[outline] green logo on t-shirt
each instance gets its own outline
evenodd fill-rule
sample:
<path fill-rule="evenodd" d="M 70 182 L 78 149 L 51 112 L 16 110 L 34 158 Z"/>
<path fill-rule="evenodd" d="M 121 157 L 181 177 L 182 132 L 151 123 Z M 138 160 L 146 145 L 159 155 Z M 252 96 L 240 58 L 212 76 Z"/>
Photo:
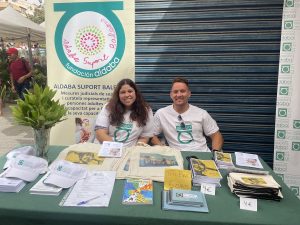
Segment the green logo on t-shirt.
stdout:
<path fill-rule="evenodd" d="M 129 124 L 122 123 L 121 125 L 117 127 L 115 132 L 114 133 L 114 141 L 117 142 L 126 142 L 128 139 L 132 130 L 133 124 L 131 123 L 127 123 Z"/>
<path fill-rule="evenodd" d="M 188 144 L 192 142 L 193 141 L 192 128 L 192 124 L 186 122 L 184 123 L 181 122 L 176 124 L 176 130 L 178 133 L 177 140 L 182 144 Z"/>

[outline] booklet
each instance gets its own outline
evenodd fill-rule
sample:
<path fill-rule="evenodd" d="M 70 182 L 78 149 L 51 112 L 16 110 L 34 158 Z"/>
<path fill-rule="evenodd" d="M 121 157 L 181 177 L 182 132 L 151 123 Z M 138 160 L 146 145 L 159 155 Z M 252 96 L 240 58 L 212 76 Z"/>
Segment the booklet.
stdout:
<path fill-rule="evenodd" d="M 209 212 L 206 200 L 204 194 L 200 192 L 202 196 L 203 204 L 200 204 L 200 206 L 196 206 L 192 204 L 191 205 L 181 204 L 172 204 L 172 202 L 170 202 L 169 195 L 170 197 L 169 191 L 163 191 L 162 194 L 162 209 L 165 210 L 169 210 L 184 211 L 203 212 Z"/>
<path fill-rule="evenodd" d="M 122 203 L 128 205 L 136 205 L 153 204 L 153 185 L 152 180 L 146 179 L 126 179 L 125 182 Z"/>
<path fill-rule="evenodd" d="M 102 144 L 101 148 L 98 155 L 104 157 L 122 157 L 122 153 L 123 143 L 118 142 L 114 142 L 104 141 Z"/>
<path fill-rule="evenodd" d="M 205 199 L 204 200 L 204 195 L 202 192 L 198 191 L 187 190 L 171 189 L 173 190 L 169 190 L 169 204 L 173 205 L 192 206 L 203 207 Z"/>
<path fill-rule="evenodd" d="M 262 169 L 263 167 L 258 157 L 259 156 L 255 154 L 243 153 L 239 152 L 235 152 L 236 161 L 236 165 L 241 166 L 257 168 L 261 168 Z"/>
<path fill-rule="evenodd" d="M 215 184 L 217 188 L 221 186 L 220 181 L 222 178 L 222 176 L 219 171 L 214 161 L 215 160 L 204 160 L 192 158 L 190 160 L 193 177 L 192 181 L 194 186 L 201 186 L 202 183 Z"/>
<path fill-rule="evenodd" d="M 214 159 L 219 169 L 226 169 L 230 167 L 233 167 L 234 165 L 232 161 L 232 158 L 230 153 L 227 153 L 216 151 L 212 154 L 214 154 Z"/>

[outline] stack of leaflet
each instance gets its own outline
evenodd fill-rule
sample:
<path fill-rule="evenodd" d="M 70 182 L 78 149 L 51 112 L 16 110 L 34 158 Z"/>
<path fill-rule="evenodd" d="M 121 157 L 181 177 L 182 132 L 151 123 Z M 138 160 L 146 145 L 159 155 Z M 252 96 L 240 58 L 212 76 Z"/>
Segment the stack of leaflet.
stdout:
<path fill-rule="evenodd" d="M 216 187 L 220 187 L 220 181 L 222 177 L 214 161 L 215 160 L 203 160 L 192 158 L 190 160 L 191 170 L 192 168 L 193 179 L 192 177 L 193 186 L 201 186 L 202 183 L 214 184 Z"/>
<path fill-rule="evenodd" d="M 173 189 L 168 191 L 163 191 L 162 202 L 162 209 L 165 210 L 172 210 L 185 211 L 204 212 L 208 212 L 207 202 L 206 201 L 205 196 L 202 192 L 198 191 L 184 190 L 177 189 Z"/>
<path fill-rule="evenodd" d="M 271 175 L 259 175 L 255 174 L 237 173 L 229 173 L 228 178 L 227 176 L 228 181 L 228 185 L 230 188 L 231 192 L 236 194 L 237 196 L 242 197 L 261 199 L 274 200 L 278 201 L 283 198 L 283 197 L 280 191 L 281 187 L 274 179 Z"/>
<path fill-rule="evenodd" d="M 0 177 L 0 192 L 19 192 L 26 184 L 27 183 L 20 179 L 12 178 Z"/>
<path fill-rule="evenodd" d="M 216 151 L 214 153 L 214 159 L 216 164 L 219 169 L 225 169 L 233 167 L 234 165 L 232 161 L 232 158 L 230 153 L 227 153 Z"/>
<path fill-rule="evenodd" d="M 50 174 L 50 172 L 49 172 L 41 178 L 30 190 L 30 194 L 43 195 L 49 195 L 58 196 L 61 192 L 63 188 L 55 186 L 56 185 L 46 184 L 44 182 L 48 177 Z"/>

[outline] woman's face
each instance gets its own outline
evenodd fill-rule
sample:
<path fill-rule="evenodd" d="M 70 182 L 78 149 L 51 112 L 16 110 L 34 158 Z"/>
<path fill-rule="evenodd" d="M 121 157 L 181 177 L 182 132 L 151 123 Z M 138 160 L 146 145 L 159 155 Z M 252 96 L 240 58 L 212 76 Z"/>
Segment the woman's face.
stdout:
<path fill-rule="evenodd" d="M 121 88 L 119 92 L 119 98 L 121 102 L 125 107 L 126 109 L 130 109 L 133 103 L 135 102 L 136 98 L 136 93 L 134 89 L 135 88 L 133 88 L 127 84 L 124 84 Z"/>

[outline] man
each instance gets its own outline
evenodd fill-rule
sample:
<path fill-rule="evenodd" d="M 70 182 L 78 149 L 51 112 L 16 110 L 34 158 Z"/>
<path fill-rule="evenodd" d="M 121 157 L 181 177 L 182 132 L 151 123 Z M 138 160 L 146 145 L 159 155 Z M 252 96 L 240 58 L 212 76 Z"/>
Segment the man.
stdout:
<path fill-rule="evenodd" d="M 28 79 L 32 76 L 32 72 L 30 67 L 27 61 L 21 58 L 19 58 L 18 54 L 18 50 L 15 48 L 9 48 L 7 51 L 8 58 L 9 62 L 9 66 L 8 68 L 10 76 L 12 90 L 15 94 L 16 92 L 20 98 L 24 100 L 24 92 L 29 89 L 30 85 L 30 79 Z"/>
<path fill-rule="evenodd" d="M 173 104 L 158 110 L 155 114 L 154 119 L 154 136 L 151 142 L 155 145 L 163 145 L 157 136 L 158 134 L 163 133 L 170 147 L 185 151 L 210 151 L 207 145 L 205 136 L 211 137 L 212 145 L 212 150 L 222 150 L 223 142 L 223 138 L 215 121 L 206 111 L 190 104 L 188 101 L 191 95 L 188 82 L 185 78 L 175 78 L 172 83 L 170 96 L 173 101 Z"/>

